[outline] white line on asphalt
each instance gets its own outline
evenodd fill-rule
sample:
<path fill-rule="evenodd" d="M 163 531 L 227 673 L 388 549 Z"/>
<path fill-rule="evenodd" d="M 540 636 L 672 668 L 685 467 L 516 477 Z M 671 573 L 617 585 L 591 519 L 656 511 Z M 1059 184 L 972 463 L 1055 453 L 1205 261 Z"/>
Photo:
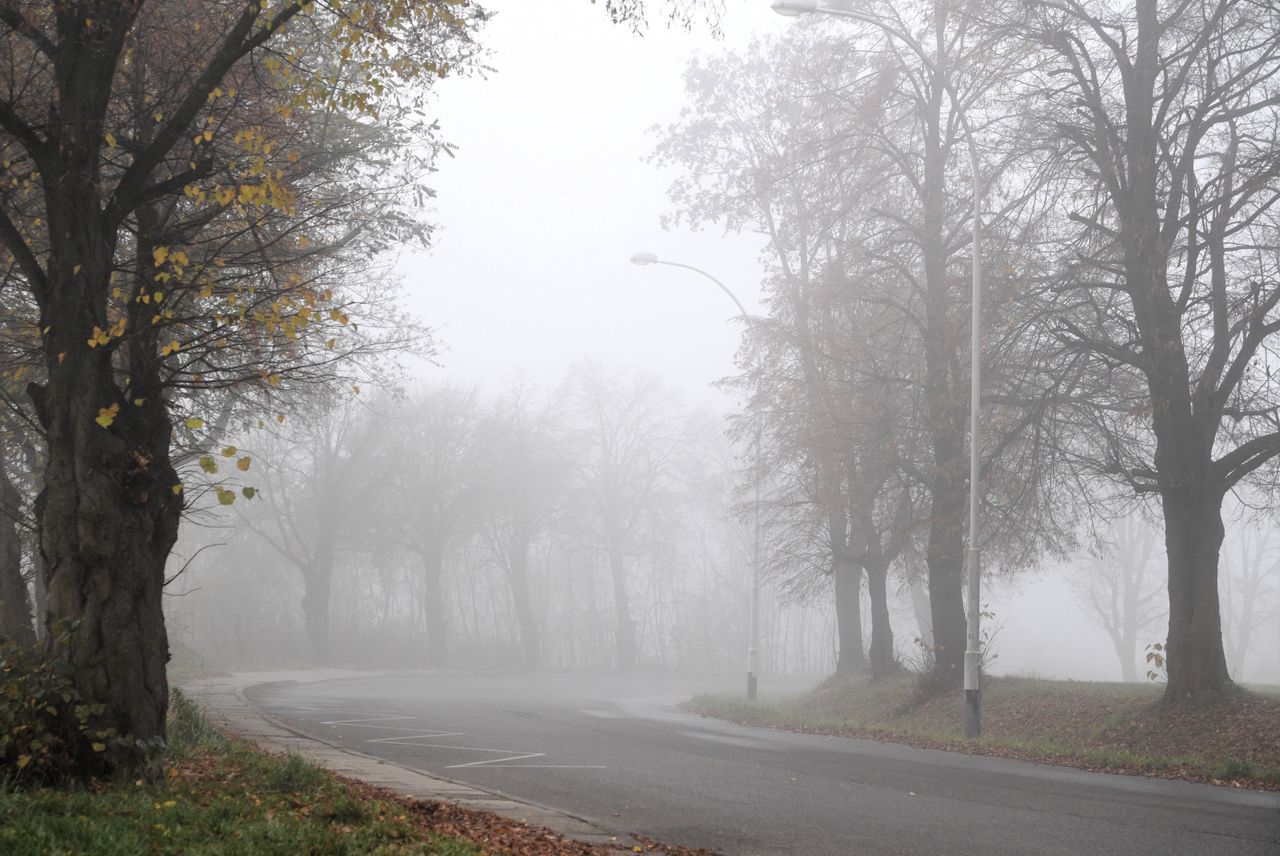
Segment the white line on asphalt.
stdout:
<path fill-rule="evenodd" d="M 545 753 L 526 753 L 522 754 L 513 754 L 506 757 L 460 764 L 448 765 L 447 769 L 455 769 L 476 767 L 498 765 L 504 762 L 517 761 L 533 758 L 545 757 Z M 499 750 L 477 749 L 471 751 L 500 752 L 508 752 L 512 750 Z"/>
<path fill-rule="evenodd" d="M 368 739 L 364 742 L 373 743 L 402 743 L 406 745 L 427 745 L 407 742 L 422 739 L 433 739 L 456 736 L 465 736 L 465 732 L 424 732 L 420 730 L 411 730 L 418 732 L 414 734 L 389 737 Z M 400 730 L 408 730 L 410 729 L 397 729 Z"/>
<path fill-rule="evenodd" d="M 551 765 L 529 764 L 497 764 L 490 762 L 482 765 L 487 769 L 607 769 L 606 765 Z M 473 766 L 471 765 L 461 765 L 464 766 Z"/>

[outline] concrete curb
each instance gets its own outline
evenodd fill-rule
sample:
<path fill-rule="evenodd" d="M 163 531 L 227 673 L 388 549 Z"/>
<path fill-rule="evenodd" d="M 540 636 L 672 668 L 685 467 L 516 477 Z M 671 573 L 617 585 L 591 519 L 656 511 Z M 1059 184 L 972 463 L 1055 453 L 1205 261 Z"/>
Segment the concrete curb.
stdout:
<path fill-rule="evenodd" d="M 373 673 L 338 670 L 319 670 L 302 672 L 246 673 L 188 681 L 177 687 L 202 706 L 211 724 L 268 751 L 296 754 L 335 773 L 392 791 L 406 798 L 451 803 L 467 809 L 490 812 L 521 823 L 548 828 L 557 834 L 587 843 L 629 848 L 635 844 L 629 836 L 607 830 L 600 823 L 553 808 L 519 800 L 498 792 L 488 791 L 344 748 L 301 733 L 262 710 L 245 695 L 250 689 L 275 683 L 308 683 L 352 677 L 368 677 Z"/>

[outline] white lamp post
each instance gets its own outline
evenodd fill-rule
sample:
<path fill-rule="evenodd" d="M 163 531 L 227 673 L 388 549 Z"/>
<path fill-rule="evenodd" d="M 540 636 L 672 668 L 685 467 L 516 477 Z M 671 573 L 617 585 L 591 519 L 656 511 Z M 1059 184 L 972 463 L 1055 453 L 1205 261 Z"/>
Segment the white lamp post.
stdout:
<path fill-rule="evenodd" d="M 972 190 L 972 278 L 970 460 L 969 535 L 967 552 L 967 636 L 964 662 L 965 734 L 972 739 L 981 735 L 980 653 L 980 570 L 978 506 L 980 498 L 981 293 L 982 271 L 980 246 L 982 189 L 979 177 L 976 143 L 966 112 L 949 79 L 944 76 L 942 81 L 965 134 L 968 147 Z M 788 18 L 807 14 L 821 14 L 853 19 L 875 27 L 904 45 L 933 71 L 933 62 L 917 41 L 891 23 L 871 14 L 844 7 L 827 6 L 816 0 L 775 0 L 771 6 L 775 12 Z"/>
<path fill-rule="evenodd" d="M 760 579 L 759 554 L 760 550 L 759 490 L 760 478 L 760 449 L 761 433 L 757 427 L 756 436 L 756 458 L 755 475 L 756 497 L 755 523 L 753 537 L 752 574 L 749 623 L 749 640 L 747 656 L 747 700 L 754 701 L 757 697 L 759 650 L 759 625 Z M 654 264 L 660 264 L 689 270 L 706 277 L 731 299 L 744 319 L 750 321 L 751 317 L 737 296 L 719 279 L 702 269 L 686 264 L 661 260 L 655 253 L 639 252 L 631 256 L 632 263 L 643 266 Z"/>

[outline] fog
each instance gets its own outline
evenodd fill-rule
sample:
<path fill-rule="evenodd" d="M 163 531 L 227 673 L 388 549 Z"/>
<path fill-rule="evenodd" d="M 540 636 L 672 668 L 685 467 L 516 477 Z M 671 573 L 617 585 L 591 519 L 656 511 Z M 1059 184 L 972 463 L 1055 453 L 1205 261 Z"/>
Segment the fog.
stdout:
<path fill-rule="evenodd" d="M 751 324 L 713 283 L 692 270 L 628 262 L 638 250 L 698 268 L 727 284 L 752 315 L 782 317 L 769 239 L 746 218 L 690 223 L 668 191 L 685 173 L 676 157 L 654 158 L 689 99 L 685 68 L 799 32 L 762 2 L 725 4 L 722 35 L 655 24 L 639 36 L 588 2 L 493 0 L 493 17 L 480 34 L 488 70 L 438 83 L 428 110 L 455 152 L 436 163 L 430 249 L 399 248 L 385 261 L 404 310 L 430 330 L 431 347 L 386 356 L 337 389 L 300 394 L 279 416 L 224 426 L 220 479 L 245 455 L 253 463 L 221 484 L 250 491 L 224 506 L 212 484 L 188 487 L 188 511 L 170 567 L 165 608 L 175 666 L 234 670 L 321 666 L 381 669 L 580 670 L 728 675 L 746 672 L 753 565 L 762 571 L 759 668 L 762 684 L 788 676 L 826 677 L 842 659 L 832 559 L 822 514 L 801 514 L 804 463 L 767 453 L 764 474 L 751 414 L 779 412 L 789 365 L 768 383 L 749 374 L 772 346 L 743 339 Z M 993 513 L 982 601 L 989 673 L 1066 679 L 1149 682 L 1146 652 L 1167 638 L 1164 526 L 1153 502 L 1040 501 L 1041 487 L 1027 487 L 1010 502 L 1038 515 L 1050 537 L 1014 544 L 1026 524 L 1006 509 Z M 1228 498 L 1219 588 L 1229 668 L 1239 683 L 1280 684 L 1280 542 L 1268 489 L 1243 488 Z M 919 516 L 886 575 L 894 662 L 926 669 L 921 653 L 932 644 L 925 569 L 927 525 Z M 858 662 L 874 643 L 870 578 L 857 574 Z"/>

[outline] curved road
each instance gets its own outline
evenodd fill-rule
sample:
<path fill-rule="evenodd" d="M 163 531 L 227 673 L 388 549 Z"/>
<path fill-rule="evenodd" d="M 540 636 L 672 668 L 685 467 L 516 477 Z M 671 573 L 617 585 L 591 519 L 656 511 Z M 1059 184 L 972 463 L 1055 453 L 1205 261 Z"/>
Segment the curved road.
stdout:
<path fill-rule="evenodd" d="M 541 675 L 523 676 L 405 673 L 298 684 L 267 684 L 248 692 L 255 702 L 302 733 L 444 777 L 598 820 L 604 826 L 679 844 L 717 849 L 726 854 L 869 854 L 1019 854 L 1214 854 L 1280 854 L 1280 794 L 1233 790 L 1189 783 L 1107 775 L 858 740 L 752 729 L 681 713 L 673 705 L 699 691 L 737 689 L 735 685 L 657 677 Z"/>

